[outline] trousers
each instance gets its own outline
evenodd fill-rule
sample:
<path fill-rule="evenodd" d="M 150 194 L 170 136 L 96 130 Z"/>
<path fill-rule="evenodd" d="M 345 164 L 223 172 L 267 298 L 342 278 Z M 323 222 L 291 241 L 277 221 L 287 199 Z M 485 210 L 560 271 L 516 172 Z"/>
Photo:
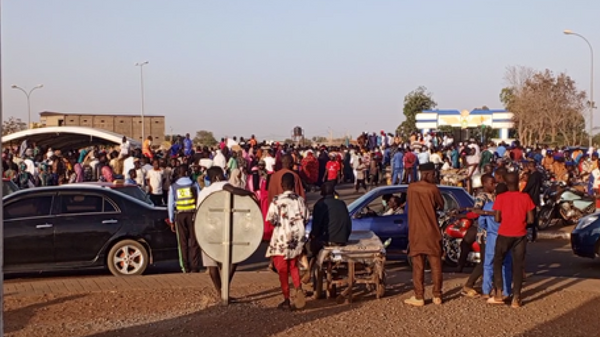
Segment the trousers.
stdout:
<path fill-rule="evenodd" d="M 285 260 L 283 256 L 273 256 L 273 263 L 278 273 L 281 286 L 282 293 L 285 299 L 289 299 L 290 295 L 289 280 L 290 274 L 295 288 L 300 290 L 301 286 L 301 282 L 298 268 L 297 263 L 298 257 L 289 260 Z"/>
<path fill-rule="evenodd" d="M 503 289 L 504 283 L 502 269 L 504 262 L 509 253 L 512 253 L 512 272 L 513 294 L 515 299 L 520 299 L 523 280 L 523 271 L 527 240 L 527 236 L 517 237 L 509 237 L 501 235 L 498 235 L 494 252 L 493 273 L 494 286 L 496 290 Z"/>
<path fill-rule="evenodd" d="M 197 272 L 199 271 L 201 251 L 196 239 L 194 227 L 194 212 L 181 212 L 176 214 L 175 220 L 176 222 L 176 233 L 177 235 L 180 264 L 182 271 L 187 273 L 192 272 Z"/>
<path fill-rule="evenodd" d="M 466 287 L 473 288 L 478 279 L 482 277 L 483 273 L 483 269 L 485 261 L 486 256 L 485 255 L 486 244 L 482 243 L 480 245 L 480 249 L 481 261 L 474 268 L 467 281 L 465 285 Z M 462 255 L 462 251 L 461 249 L 461 253 Z"/>
<path fill-rule="evenodd" d="M 403 177 L 403 169 L 399 168 L 401 169 L 394 169 L 392 175 L 392 179 L 391 183 L 392 185 L 396 185 L 402 183 Z"/>
<path fill-rule="evenodd" d="M 472 251 L 472 246 L 477 239 L 477 227 L 471 226 L 467 231 L 461 242 L 460 246 L 461 250 L 458 262 L 458 268 L 461 272 L 465 265 L 467 261 L 469 253 Z"/>
<path fill-rule="evenodd" d="M 494 234 L 488 232 L 485 248 L 483 256 L 484 256 L 483 262 L 483 270 L 482 293 L 487 295 L 491 293 L 493 289 L 494 261 L 495 248 L 498 235 Z M 503 262 L 502 270 L 503 286 L 503 296 L 510 296 L 512 288 L 512 256 L 509 251 Z"/>
<path fill-rule="evenodd" d="M 413 266 L 413 282 L 416 299 L 424 299 L 424 284 L 425 262 L 426 258 L 429 263 L 431 270 L 433 285 L 433 296 L 441 298 L 442 294 L 443 277 L 442 272 L 442 265 L 441 256 L 419 254 L 411 257 Z"/>
<path fill-rule="evenodd" d="M 404 172 L 404 177 L 403 182 L 408 184 L 409 183 L 413 183 L 411 182 L 417 181 L 417 171 L 415 167 L 405 167 Z"/>

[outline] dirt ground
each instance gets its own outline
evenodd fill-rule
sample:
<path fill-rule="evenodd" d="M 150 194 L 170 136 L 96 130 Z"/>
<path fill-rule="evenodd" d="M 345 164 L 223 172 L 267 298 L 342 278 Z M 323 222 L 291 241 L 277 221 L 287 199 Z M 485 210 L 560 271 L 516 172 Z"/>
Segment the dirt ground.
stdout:
<path fill-rule="evenodd" d="M 124 291 L 112 291 L 55 296 L 5 296 L 5 335 L 14 337 L 59 336 L 129 337 L 138 336 L 224 336 L 266 337 L 271 336 L 358 336 L 484 336 L 488 337 L 501 336 L 564 336 L 577 337 L 600 336 L 600 291 L 572 290 L 571 285 L 579 280 L 555 282 L 549 279 L 528 284 L 524 292 L 525 306 L 519 309 L 512 309 L 508 306 L 487 305 L 483 299 L 468 299 L 460 295 L 460 283 L 450 281 L 445 284 L 445 303 L 440 306 L 429 304 L 421 308 L 406 307 L 402 301 L 411 295 L 411 285 L 406 283 L 390 287 L 385 298 L 376 301 L 373 294 L 361 294 L 353 304 L 338 304 L 333 300 L 309 300 L 304 311 L 284 312 L 276 308 L 282 298 L 278 287 L 257 285 L 237 286 L 232 291 L 233 296 L 240 297 L 241 302 L 226 307 L 219 305 L 210 288 L 188 289 L 167 289 Z"/>

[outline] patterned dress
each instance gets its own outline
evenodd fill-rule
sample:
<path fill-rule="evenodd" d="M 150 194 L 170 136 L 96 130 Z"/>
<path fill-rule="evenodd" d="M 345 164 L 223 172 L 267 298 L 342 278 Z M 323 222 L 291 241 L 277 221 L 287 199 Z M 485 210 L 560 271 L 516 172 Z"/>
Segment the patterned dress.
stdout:
<path fill-rule="evenodd" d="M 294 259 L 302 253 L 304 240 L 305 228 L 305 224 L 308 219 L 308 211 L 304 199 L 292 191 L 287 191 L 275 197 L 270 205 L 267 213 L 266 220 L 274 226 L 273 234 L 271 238 L 270 244 L 267 250 L 266 257 L 277 256 L 282 256 L 287 260 Z"/>

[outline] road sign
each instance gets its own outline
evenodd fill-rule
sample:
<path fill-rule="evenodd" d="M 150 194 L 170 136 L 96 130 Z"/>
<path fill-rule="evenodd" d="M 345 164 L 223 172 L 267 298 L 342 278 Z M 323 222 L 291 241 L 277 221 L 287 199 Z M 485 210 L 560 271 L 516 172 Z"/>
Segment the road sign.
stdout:
<path fill-rule="evenodd" d="M 263 217 L 260 209 L 256 202 L 251 197 L 234 195 L 226 191 L 219 191 L 211 194 L 203 201 L 197 210 L 194 224 L 197 241 L 204 252 L 216 261 L 221 263 L 222 299 L 227 305 L 229 297 L 229 270 L 231 264 L 242 262 L 251 256 L 257 249 L 263 237 L 264 225 Z"/>

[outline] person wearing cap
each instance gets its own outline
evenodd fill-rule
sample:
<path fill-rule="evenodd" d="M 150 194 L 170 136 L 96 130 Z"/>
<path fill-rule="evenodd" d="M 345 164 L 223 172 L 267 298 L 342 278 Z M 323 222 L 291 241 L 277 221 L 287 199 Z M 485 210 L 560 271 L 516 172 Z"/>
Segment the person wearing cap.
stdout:
<path fill-rule="evenodd" d="M 442 270 L 442 239 L 436 212 L 443 209 L 444 200 L 436 184 L 435 177 L 435 167 L 433 163 L 427 163 L 419 166 L 422 179 L 409 185 L 407 190 L 409 241 L 409 256 L 412 260 L 413 270 L 413 283 L 415 290 L 415 295 L 404 301 L 407 305 L 418 306 L 424 306 L 424 282 L 425 260 L 429 261 L 433 283 L 433 302 L 437 305 L 442 304 L 442 285 L 443 281 Z"/>
<path fill-rule="evenodd" d="M 177 235 L 179 250 L 179 260 L 181 269 L 185 273 L 198 272 L 200 265 L 200 250 L 195 235 L 194 220 L 196 209 L 196 203 L 200 190 L 198 184 L 187 176 L 187 167 L 183 165 L 178 167 L 178 174 L 179 178 L 171 184 L 167 202 L 169 218 L 169 223 Z"/>

